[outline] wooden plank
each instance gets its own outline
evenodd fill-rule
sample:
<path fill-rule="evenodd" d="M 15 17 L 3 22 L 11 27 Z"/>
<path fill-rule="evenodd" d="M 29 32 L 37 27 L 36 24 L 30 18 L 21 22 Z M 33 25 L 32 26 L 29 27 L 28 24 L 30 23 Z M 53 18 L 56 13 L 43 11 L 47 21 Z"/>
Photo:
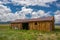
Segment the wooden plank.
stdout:
<path fill-rule="evenodd" d="M 50 22 L 46 22 L 46 31 L 50 31 Z"/>
<path fill-rule="evenodd" d="M 40 22 L 38 22 L 38 30 L 40 30 Z"/>
<path fill-rule="evenodd" d="M 33 29 L 33 25 L 31 21 L 29 24 L 29 29 L 32 30 Z"/>
<path fill-rule="evenodd" d="M 41 32 L 42 30 L 42 22 L 40 22 L 40 28 L 39 28 Z"/>

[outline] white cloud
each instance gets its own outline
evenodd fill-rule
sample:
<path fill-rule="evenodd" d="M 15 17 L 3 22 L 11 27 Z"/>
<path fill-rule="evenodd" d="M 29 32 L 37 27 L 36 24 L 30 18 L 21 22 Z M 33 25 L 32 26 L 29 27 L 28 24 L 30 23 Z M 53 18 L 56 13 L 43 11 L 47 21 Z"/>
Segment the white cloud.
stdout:
<path fill-rule="evenodd" d="M 12 3 L 19 5 L 29 6 L 30 5 L 34 6 L 35 5 L 44 6 L 49 7 L 49 5 L 45 3 L 51 3 L 56 1 L 58 0 L 12 0 Z"/>
<path fill-rule="evenodd" d="M 54 13 L 55 15 L 55 23 L 60 23 L 60 11 L 58 10 Z"/>
<path fill-rule="evenodd" d="M 0 22 L 4 22 L 13 20 L 19 17 L 17 13 L 13 14 L 12 12 L 11 14 L 11 9 L 5 6 L 0 4 Z"/>
<path fill-rule="evenodd" d="M 60 10 L 58 10 L 53 14 L 57 15 L 60 15 Z"/>
<path fill-rule="evenodd" d="M 17 12 L 15 13 L 17 13 L 21 16 L 26 17 L 24 18 L 29 18 L 27 17 L 24 15 L 31 14 L 31 17 L 30 18 L 36 18 L 46 16 L 44 17 L 49 16 L 51 16 L 49 12 L 45 13 L 44 10 L 40 10 L 36 12 L 34 11 L 32 10 L 34 9 L 23 7 L 22 6 L 22 10 Z"/>
<path fill-rule="evenodd" d="M 23 7 L 22 6 L 22 10 L 19 12 L 24 12 L 24 15 L 27 11 L 27 13 L 31 13 L 33 10 L 34 9 Z"/>
<path fill-rule="evenodd" d="M 5 7 L 7 6 L 1 5 L 0 6 L 0 14 L 5 13 L 3 14 L 7 13 L 6 14 L 11 12 L 10 8 Z"/>
<path fill-rule="evenodd" d="M 11 12 L 10 8 L 8 8 L 5 6 L 0 4 L 0 21 L 6 20 L 6 15 L 10 13 L 11 13 Z"/>
<path fill-rule="evenodd" d="M 49 12 L 45 13 L 43 10 L 40 10 L 36 12 L 32 12 L 32 18 L 36 18 L 43 17 L 51 16 Z"/>
<path fill-rule="evenodd" d="M 0 6 L 0 23 L 2 21 L 6 22 L 7 21 L 11 21 L 17 19 L 24 19 L 29 18 L 24 15 L 29 14 L 31 14 L 31 18 L 34 18 L 46 16 L 49 14 L 50 15 L 49 13 L 46 13 L 42 10 L 40 10 L 36 12 L 32 11 L 34 10 L 29 8 L 23 7 L 22 6 L 22 10 L 15 13 L 11 13 L 11 9 L 6 7 L 7 6 L 1 5 Z"/>
<path fill-rule="evenodd" d="M 22 10 L 17 12 L 16 13 L 20 15 L 20 19 L 22 19 L 22 17 L 25 18 L 27 18 L 25 15 L 30 13 L 31 14 L 33 10 L 33 9 L 28 8 L 24 7 L 22 7 Z"/>
<path fill-rule="evenodd" d="M 11 3 L 9 0 L 1 0 L 3 1 L 0 0 L 0 3 L 4 4 Z"/>
<path fill-rule="evenodd" d="M 3 4 L 0 0 L 0 5 Z"/>
<path fill-rule="evenodd" d="M 60 15 L 55 15 L 55 23 L 60 23 Z"/>
<path fill-rule="evenodd" d="M 11 13 L 11 9 L 3 5 L 0 5 L 0 22 L 13 21 L 11 20 L 19 19 L 23 19 L 27 17 L 25 15 L 32 12 L 32 9 L 28 8 L 28 9 L 24 7 L 22 7 L 22 10 L 18 12 L 14 13 Z"/>
<path fill-rule="evenodd" d="M 57 8 L 60 8 L 60 3 L 56 3 Z"/>

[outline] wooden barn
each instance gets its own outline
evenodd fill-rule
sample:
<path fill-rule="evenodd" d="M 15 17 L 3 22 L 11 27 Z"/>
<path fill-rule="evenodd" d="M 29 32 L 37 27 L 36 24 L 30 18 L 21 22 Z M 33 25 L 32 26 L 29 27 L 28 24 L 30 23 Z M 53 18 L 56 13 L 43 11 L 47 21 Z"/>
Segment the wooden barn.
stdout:
<path fill-rule="evenodd" d="M 16 29 L 23 30 L 21 29 L 30 30 L 35 30 L 46 31 L 50 31 L 54 30 L 54 17 L 52 16 L 47 17 L 38 18 L 30 19 L 18 19 L 14 21 L 11 21 L 11 27 L 12 29 Z"/>

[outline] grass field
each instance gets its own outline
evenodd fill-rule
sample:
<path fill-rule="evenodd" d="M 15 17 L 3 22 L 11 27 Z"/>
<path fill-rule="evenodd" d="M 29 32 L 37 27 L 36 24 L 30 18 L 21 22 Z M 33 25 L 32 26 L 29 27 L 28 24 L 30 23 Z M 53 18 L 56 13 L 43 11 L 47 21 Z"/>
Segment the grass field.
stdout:
<path fill-rule="evenodd" d="M 43 32 L 35 30 L 13 30 L 9 28 L 9 24 L 3 24 L 5 25 L 1 24 L 0 25 L 0 40 L 60 40 L 60 26 L 55 26 L 55 30 L 51 32 Z"/>

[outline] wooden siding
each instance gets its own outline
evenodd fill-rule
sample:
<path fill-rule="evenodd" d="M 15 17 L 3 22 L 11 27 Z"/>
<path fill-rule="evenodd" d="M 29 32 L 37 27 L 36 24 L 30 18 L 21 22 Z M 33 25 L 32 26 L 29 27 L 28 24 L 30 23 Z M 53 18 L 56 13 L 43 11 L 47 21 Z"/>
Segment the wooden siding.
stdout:
<path fill-rule="evenodd" d="M 12 29 L 15 29 L 16 26 L 18 29 L 22 29 L 22 24 L 20 23 L 15 23 L 11 24 Z"/>
<path fill-rule="evenodd" d="M 39 21 L 35 22 L 29 22 L 29 26 L 28 24 L 29 28 L 29 30 L 35 30 L 46 31 L 50 31 L 54 30 L 54 22 L 50 21 L 44 21 L 40 22 Z M 24 29 L 22 27 L 22 23 L 12 23 L 11 25 L 12 29 L 15 29 L 16 26 L 18 29 Z M 37 25 L 34 24 L 37 23 Z"/>
<path fill-rule="evenodd" d="M 52 22 L 37 22 L 37 25 L 35 25 L 35 22 L 31 22 L 30 24 L 29 22 L 29 27 L 31 31 L 32 29 L 35 30 L 46 31 L 53 31 L 51 30 L 55 27 L 52 25 Z"/>

